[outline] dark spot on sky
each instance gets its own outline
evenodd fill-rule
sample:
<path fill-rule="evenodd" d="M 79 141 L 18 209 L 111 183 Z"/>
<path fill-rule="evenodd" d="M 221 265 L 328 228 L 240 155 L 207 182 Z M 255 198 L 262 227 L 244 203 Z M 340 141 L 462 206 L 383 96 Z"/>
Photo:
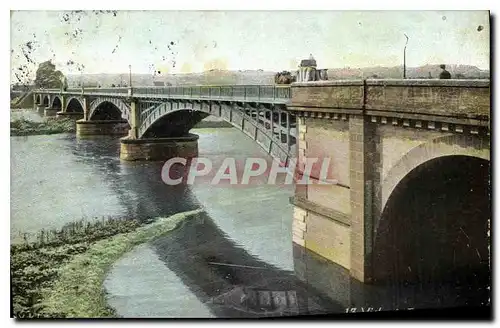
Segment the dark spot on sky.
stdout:
<path fill-rule="evenodd" d="M 442 20 L 445 21 L 447 19 L 446 16 L 442 16 Z"/>
<path fill-rule="evenodd" d="M 152 44 L 152 42 L 153 41 L 149 40 L 149 44 Z"/>
<path fill-rule="evenodd" d="M 171 40 L 170 45 L 174 45 L 174 42 L 172 41 Z"/>
<path fill-rule="evenodd" d="M 161 74 L 161 71 L 158 70 L 157 73 L 160 74 Z"/>
<path fill-rule="evenodd" d="M 477 28 L 478 33 L 479 32 L 483 30 L 485 28 L 481 25 L 480 24 Z"/>

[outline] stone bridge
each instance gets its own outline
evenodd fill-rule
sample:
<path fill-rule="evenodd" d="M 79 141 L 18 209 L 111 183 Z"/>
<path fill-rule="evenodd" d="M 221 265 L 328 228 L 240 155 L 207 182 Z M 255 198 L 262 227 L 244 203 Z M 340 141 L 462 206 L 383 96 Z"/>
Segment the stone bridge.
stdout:
<path fill-rule="evenodd" d="M 61 115 L 77 112 L 84 118 L 76 123 L 81 134 L 106 132 L 107 124 L 125 124 L 129 130 L 127 137 L 122 139 L 121 157 L 125 159 L 151 159 L 176 155 L 194 155 L 192 140 L 188 132 L 194 125 L 209 114 L 222 117 L 255 140 L 274 157 L 287 161 L 291 158 L 298 157 L 296 174 L 309 176 L 311 182 L 303 185 L 297 184 L 294 197 L 293 242 L 320 255 L 345 270 L 358 282 L 404 284 L 442 281 L 463 274 L 489 272 L 490 168 L 490 80 L 354 80 L 295 83 L 290 86 L 220 86 L 82 90 L 54 91 L 36 91 L 35 102 L 49 108 L 56 108 Z M 317 167 L 307 170 L 307 158 L 329 158 L 328 182 L 320 180 Z M 307 276 L 307 268 L 296 260 L 296 273 Z M 175 141 L 177 151 L 162 151 L 171 140 Z"/>

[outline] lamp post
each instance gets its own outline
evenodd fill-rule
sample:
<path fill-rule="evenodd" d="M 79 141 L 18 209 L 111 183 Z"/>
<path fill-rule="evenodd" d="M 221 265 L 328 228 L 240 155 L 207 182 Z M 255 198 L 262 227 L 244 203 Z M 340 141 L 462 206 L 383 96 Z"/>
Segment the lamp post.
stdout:
<path fill-rule="evenodd" d="M 80 76 L 80 82 L 81 90 L 82 96 L 84 92 L 83 77 L 83 68 L 81 68 L 80 71 L 81 75 Z"/>
<path fill-rule="evenodd" d="M 130 89 L 132 87 L 132 83 L 131 70 L 131 65 L 129 65 L 129 85 Z"/>
<path fill-rule="evenodd" d="M 406 49 L 408 42 L 409 39 L 407 35 L 405 34 L 404 34 L 406 38 L 406 41 L 404 49 L 403 67 L 403 79 L 406 79 Z"/>

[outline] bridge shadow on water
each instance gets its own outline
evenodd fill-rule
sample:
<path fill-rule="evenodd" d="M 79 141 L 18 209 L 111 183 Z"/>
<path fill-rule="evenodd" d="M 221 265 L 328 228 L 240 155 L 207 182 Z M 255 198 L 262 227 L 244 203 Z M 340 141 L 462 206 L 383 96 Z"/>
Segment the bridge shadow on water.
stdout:
<path fill-rule="evenodd" d="M 158 257 L 182 282 L 217 317 L 245 318 L 319 314 L 345 313 L 347 309 L 354 308 L 358 311 L 386 311 L 413 308 L 443 308 L 457 306 L 481 306 L 488 302 L 489 293 L 484 286 L 484 279 L 476 276 L 461 283 L 429 281 L 414 283 L 375 285 L 364 285 L 351 278 L 348 271 L 290 242 L 293 251 L 294 271 L 286 271 L 270 264 L 249 253 L 222 230 L 205 211 L 185 221 L 174 231 L 150 243 Z M 195 209 L 202 206 L 188 185 L 168 186 L 161 179 L 160 173 L 163 162 L 124 163 L 119 160 L 119 139 L 99 137 L 94 140 L 78 140 L 68 147 L 77 160 L 87 164 L 100 174 L 116 194 L 125 209 L 125 217 L 145 220 Z M 405 240 L 398 239 L 402 250 Z"/>
<path fill-rule="evenodd" d="M 315 290 L 297 277 L 293 271 L 286 271 L 269 264 L 250 254 L 244 249 L 231 240 L 214 222 L 206 213 L 202 212 L 194 217 L 185 221 L 174 231 L 156 240 L 151 243 L 159 258 L 170 270 L 174 272 L 200 301 L 210 308 L 214 315 L 218 317 L 239 317 L 243 318 L 254 317 L 280 316 L 333 313 L 341 313 L 345 311 L 345 306 L 331 299 L 327 295 Z"/>
<path fill-rule="evenodd" d="M 161 169 L 164 162 L 124 162 L 119 159 L 120 142 L 118 138 L 109 136 L 99 136 L 94 138 L 76 139 L 74 144 L 67 145 L 68 149 L 73 153 L 76 160 L 89 166 L 100 175 L 111 190 L 118 197 L 120 204 L 126 211 L 121 215 L 125 218 L 134 218 L 141 221 L 154 219 L 160 216 L 165 217 L 181 212 L 193 210 L 200 206 L 190 189 L 186 185 L 168 186 L 161 180 Z M 73 135 L 67 138 L 75 138 Z"/>

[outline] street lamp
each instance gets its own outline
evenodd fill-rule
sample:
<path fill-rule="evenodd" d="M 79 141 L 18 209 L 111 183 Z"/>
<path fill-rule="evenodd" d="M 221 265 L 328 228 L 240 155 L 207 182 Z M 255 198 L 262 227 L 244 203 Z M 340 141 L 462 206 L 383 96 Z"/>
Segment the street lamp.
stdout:
<path fill-rule="evenodd" d="M 131 70 L 131 65 L 129 65 L 129 85 L 130 89 L 132 87 L 132 83 Z"/>
<path fill-rule="evenodd" d="M 404 34 L 406 38 L 406 41 L 404 49 L 404 54 L 403 71 L 403 79 L 406 79 L 406 49 L 408 42 L 409 39 L 407 35 L 405 34 Z"/>

